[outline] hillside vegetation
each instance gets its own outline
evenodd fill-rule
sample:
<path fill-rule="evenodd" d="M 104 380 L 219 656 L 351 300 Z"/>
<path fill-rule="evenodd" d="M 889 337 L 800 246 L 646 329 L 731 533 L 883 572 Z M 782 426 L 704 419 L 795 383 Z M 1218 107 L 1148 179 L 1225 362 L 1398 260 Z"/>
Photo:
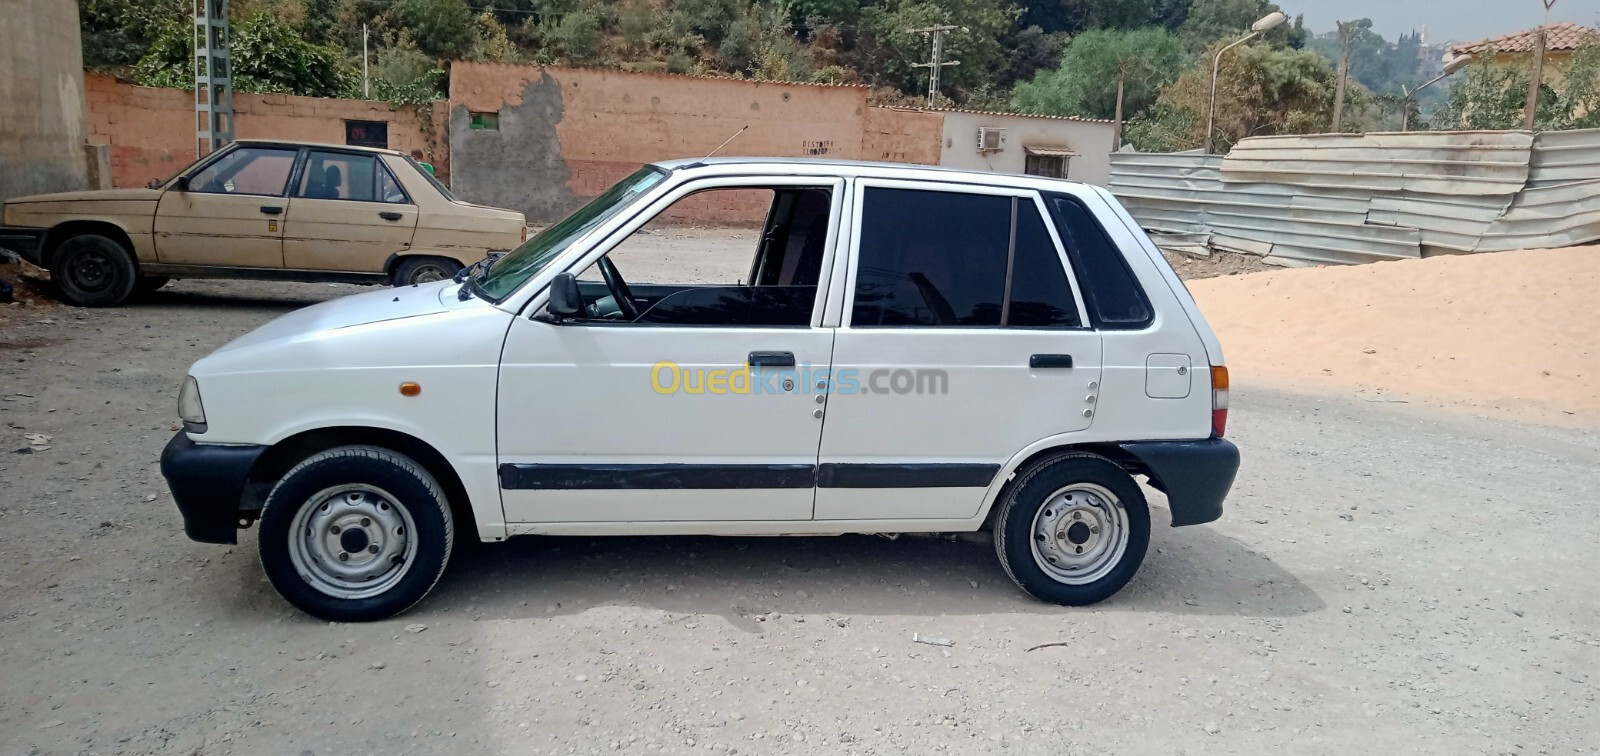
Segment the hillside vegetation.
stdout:
<path fill-rule="evenodd" d="M 942 24 L 957 26 L 944 40 L 945 59 L 960 62 L 943 70 L 941 105 L 1045 114 L 1113 118 L 1120 81 L 1127 140 L 1144 150 L 1188 149 L 1202 144 L 1210 75 L 1209 54 L 1243 35 L 1253 21 L 1279 8 L 1266 0 L 709 0 L 231 0 L 233 81 L 237 90 L 331 97 L 362 97 L 361 58 L 365 28 L 371 68 L 370 97 L 398 103 L 425 103 L 444 94 L 450 60 L 518 62 L 871 86 L 878 104 L 926 103 L 927 69 L 914 66 L 930 58 L 930 40 L 914 30 Z M 1311 36 L 1297 19 L 1224 57 L 1218 92 L 1219 147 L 1253 134 L 1325 132 L 1330 127 L 1339 44 Z M 192 87 L 192 0 L 80 0 L 86 65 L 155 86 Z M 1397 125 L 1400 86 L 1414 86 L 1429 66 L 1413 35 L 1391 46 L 1365 22 L 1353 48 L 1347 130 Z"/>

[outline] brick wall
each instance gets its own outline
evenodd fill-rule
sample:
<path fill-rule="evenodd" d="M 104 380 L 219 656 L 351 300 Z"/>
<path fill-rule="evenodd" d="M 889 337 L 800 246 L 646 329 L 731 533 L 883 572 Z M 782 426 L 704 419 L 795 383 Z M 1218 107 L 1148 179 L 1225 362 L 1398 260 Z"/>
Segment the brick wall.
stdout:
<path fill-rule="evenodd" d="M 472 201 L 518 209 L 536 221 L 553 221 L 646 163 L 675 158 L 704 156 L 744 127 L 749 127 L 719 153 L 731 156 L 817 157 L 936 163 L 940 160 L 940 114 L 870 108 L 866 102 L 867 88 L 458 61 L 451 68 L 450 139 L 455 158 L 458 192 Z M 703 203 L 696 219 L 717 222 L 732 221 L 717 203 Z M 472 113 L 494 113 L 498 118 L 498 131 L 470 129 Z"/>
<path fill-rule="evenodd" d="M 931 164 L 939 164 L 941 159 L 941 144 L 944 119 L 942 113 L 896 108 L 869 107 L 867 111 L 862 138 L 862 160 Z"/>
<path fill-rule="evenodd" d="M 195 159 L 193 94 L 186 90 L 143 87 L 125 83 L 104 75 L 85 74 L 86 96 L 89 119 L 89 143 L 109 145 L 113 187 L 141 187 L 152 179 L 170 177 Z M 441 136 L 447 119 L 446 103 L 439 102 L 432 109 L 433 135 L 426 132 L 413 107 L 394 109 L 386 102 L 301 97 L 288 95 L 235 93 L 236 138 L 282 139 L 344 144 L 346 120 L 387 121 L 389 148 L 407 152 L 414 148 L 422 149 L 442 179 L 449 177 L 448 141 Z"/>

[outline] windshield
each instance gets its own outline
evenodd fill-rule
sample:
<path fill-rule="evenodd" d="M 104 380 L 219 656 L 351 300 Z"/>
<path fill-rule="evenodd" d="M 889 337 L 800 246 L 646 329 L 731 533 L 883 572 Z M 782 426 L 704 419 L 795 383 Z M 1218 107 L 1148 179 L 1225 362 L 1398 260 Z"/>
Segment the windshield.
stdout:
<path fill-rule="evenodd" d="M 476 283 L 479 289 L 491 299 L 499 301 L 540 272 L 574 242 L 618 213 L 643 193 L 666 178 L 666 172 L 652 166 L 646 166 L 609 189 L 563 220 L 536 235 L 496 261 Z"/>

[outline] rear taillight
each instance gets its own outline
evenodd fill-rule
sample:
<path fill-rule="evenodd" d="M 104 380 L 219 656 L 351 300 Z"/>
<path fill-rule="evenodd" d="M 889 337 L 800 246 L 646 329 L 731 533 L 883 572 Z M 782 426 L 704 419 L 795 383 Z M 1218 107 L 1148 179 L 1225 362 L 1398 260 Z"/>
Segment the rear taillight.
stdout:
<path fill-rule="evenodd" d="M 521 241 L 526 242 L 528 238 L 529 234 L 529 230 L 527 226 L 523 224 L 521 234 Z"/>
<path fill-rule="evenodd" d="M 1212 414 L 1213 438 L 1220 438 L 1224 436 L 1226 427 L 1229 402 L 1229 377 L 1227 368 L 1222 366 L 1213 366 L 1211 370 L 1212 394 Z"/>

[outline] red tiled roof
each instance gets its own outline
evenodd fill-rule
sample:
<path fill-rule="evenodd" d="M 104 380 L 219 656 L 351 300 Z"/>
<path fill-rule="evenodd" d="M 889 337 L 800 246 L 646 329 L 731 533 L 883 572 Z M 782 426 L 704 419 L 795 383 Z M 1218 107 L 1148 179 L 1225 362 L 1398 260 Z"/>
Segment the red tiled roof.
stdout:
<path fill-rule="evenodd" d="M 1450 52 L 1453 56 L 1477 54 L 1492 49 L 1498 53 L 1509 53 L 1532 52 L 1534 48 L 1537 29 L 1531 29 L 1480 41 L 1453 45 Z M 1574 50 L 1582 44 L 1586 36 L 1597 34 L 1595 30 L 1570 22 L 1564 22 L 1546 26 L 1546 51 Z"/>

